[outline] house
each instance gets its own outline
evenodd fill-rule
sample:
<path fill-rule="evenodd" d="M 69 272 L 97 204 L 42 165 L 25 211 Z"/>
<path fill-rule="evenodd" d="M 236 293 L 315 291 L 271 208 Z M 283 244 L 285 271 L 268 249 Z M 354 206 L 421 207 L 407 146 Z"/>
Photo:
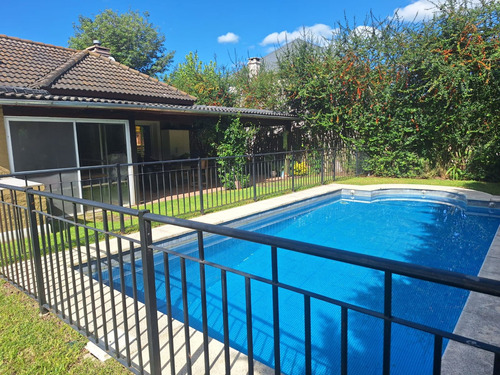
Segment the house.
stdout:
<path fill-rule="evenodd" d="M 294 53 L 300 49 L 305 47 L 312 48 L 321 48 L 310 41 L 299 38 L 297 38 L 278 47 L 266 55 L 262 57 L 253 57 L 249 58 L 247 64 L 249 69 L 249 73 L 253 76 L 263 67 L 268 70 L 277 71 L 279 67 L 279 61 L 285 58 L 289 55 Z"/>
<path fill-rule="evenodd" d="M 194 141 L 203 124 L 227 116 L 239 115 L 244 122 L 250 122 L 259 126 L 289 126 L 295 117 L 273 111 L 196 105 L 196 98 L 166 84 L 116 62 L 109 55 L 109 49 L 97 44 L 81 51 L 0 35 L 0 166 L 13 173 L 25 171 L 172 159 L 186 157 L 204 156 Z"/>

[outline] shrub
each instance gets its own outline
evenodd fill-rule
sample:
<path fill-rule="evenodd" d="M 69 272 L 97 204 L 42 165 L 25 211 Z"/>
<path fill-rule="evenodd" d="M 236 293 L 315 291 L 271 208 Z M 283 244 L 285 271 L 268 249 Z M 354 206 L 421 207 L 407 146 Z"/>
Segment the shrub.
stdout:
<path fill-rule="evenodd" d="M 300 176 L 307 175 L 308 173 L 308 167 L 305 161 L 300 162 L 300 163 L 296 161 L 294 164 L 294 169 L 293 167 L 294 175 L 296 176 Z"/>

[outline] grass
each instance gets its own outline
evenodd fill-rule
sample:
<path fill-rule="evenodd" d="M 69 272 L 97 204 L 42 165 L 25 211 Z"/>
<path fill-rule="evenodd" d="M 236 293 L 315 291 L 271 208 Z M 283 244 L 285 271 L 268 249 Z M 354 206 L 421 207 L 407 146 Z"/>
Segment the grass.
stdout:
<path fill-rule="evenodd" d="M 40 317 L 37 302 L 18 290 L 7 282 L 0 280 L 0 374 L 7 374 L 131 374 L 128 370 L 112 358 L 103 363 L 94 358 L 83 348 L 88 340 L 51 313 Z"/>
<path fill-rule="evenodd" d="M 489 182 L 452 180 L 436 179 L 417 179 L 397 178 L 375 177 L 345 177 L 334 182 L 336 183 L 345 184 L 360 185 L 383 184 L 417 184 L 438 186 L 457 187 L 470 189 L 487 193 L 494 195 L 500 195 L 500 183 Z"/>

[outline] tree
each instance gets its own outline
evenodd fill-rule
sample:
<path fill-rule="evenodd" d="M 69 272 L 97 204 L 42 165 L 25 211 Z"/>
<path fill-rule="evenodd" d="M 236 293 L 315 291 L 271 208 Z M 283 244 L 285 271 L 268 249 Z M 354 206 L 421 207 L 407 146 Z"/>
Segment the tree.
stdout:
<path fill-rule="evenodd" d="M 211 61 L 207 64 L 202 62 L 199 58 L 197 53 L 190 52 L 185 58 L 185 62 L 179 64 L 168 78 L 167 82 L 177 88 L 197 98 L 197 104 L 220 106 L 232 106 L 234 103 L 234 96 L 230 91 L 228 79 L 228 75 L 223 69 L 219 69 L 216 62 Z"/>
<path fill-rule="evenodd" d="M 274 110 L 284 110 L 285 99 L 282 93 L 277 71 L 266 69 L 265 65 L 261 66 L 257 74 L 251 74 L 248 66 L 241 64 L 241 68 L 231 75 L 231 85 L 237 97 L 237 106 L 245 108 L 256 108 Z"/>
<path fill-rule="evenodd" d="M 313 145 L 335 144 L 336 139 L 353 146 L 368 156 L 364 166 L 366 170 L 378 175 L 405 177 L 447 173 L 448 178 L 500 179 L 500 57 L 500 3 L 495 1 L 446 0 L 432 18 L 422 23 L 406 23 L 392 17 L 381 21 L 370 18 L 371 23 L 360 28 L 341 25 L 328 48 L 312 48 L 306 43 L 290 52 L 280 63 L 280 76 L 290 108 L 302 117 L 305 137 Z"/>
<path fill-rule="evenodd" d="M 256 133 L 256 129 L 250 125 L 245 126 L 240 120 L 239 116 L 230 119 L 229 125 L 227 121 L 220 121 L 217 125 L 217 132 L 222 133 L 222 138 L 217 143 L 213 145 L 217 151 L 218 174 L 221 181 L 225 188 L 230 189 L 238 188 L 238 186 L 245 187 L 250 183 L 250 175 L 246 167 L 247 161 L 243 155 L 246 155 L 250 142 Z"/>
<path fill-rule="evenodd" d="M 119 14 L 110 9 L 96 15 L 94 19 L 80 15 L 77 24 L 73 24 L 75 35 L 69 38 L 68 44 L 70 48 L 82 50 L 92 45 L 94 40 L 99 40 L 105 47 L 109 48 L 112 56 L 115 60 L 134 69 L 151 76 L 165 72 L 173 58 L 174 51 L 166 51 L 164 46 L 165 36 L 149 20 L 149 13 L 145 11 L 142 15 L 138 12 L 129 10 L 127 13 Z"/>

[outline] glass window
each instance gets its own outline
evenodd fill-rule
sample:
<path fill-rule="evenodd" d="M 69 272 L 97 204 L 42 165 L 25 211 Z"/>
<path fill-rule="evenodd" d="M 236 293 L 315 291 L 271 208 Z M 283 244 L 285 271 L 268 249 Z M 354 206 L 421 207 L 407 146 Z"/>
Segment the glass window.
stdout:
<path fill-rule="evenodd" d="M 72 167 L 76 167 L 77 163 L 74 137 L 73 122 L 52 122 L 30 121 L 9 121 L 13 161 L 15 172 Z"/>

